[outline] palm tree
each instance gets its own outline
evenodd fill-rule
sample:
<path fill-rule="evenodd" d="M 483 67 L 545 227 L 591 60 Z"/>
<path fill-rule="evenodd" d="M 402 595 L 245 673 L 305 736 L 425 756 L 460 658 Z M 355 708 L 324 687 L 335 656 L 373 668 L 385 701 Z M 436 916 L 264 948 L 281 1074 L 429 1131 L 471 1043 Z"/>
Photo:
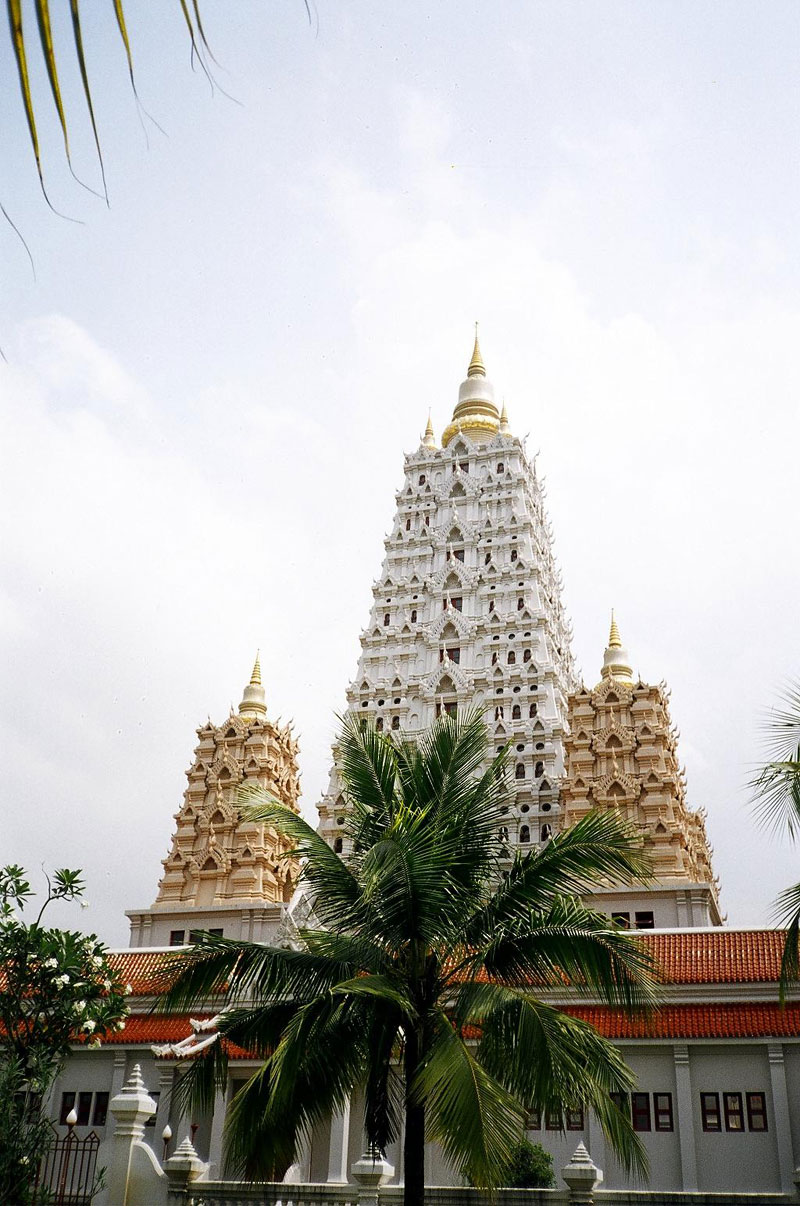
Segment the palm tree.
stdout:
<path fill-rule="evenodd" d="M 800 683 L 788 687 L 783 696 L 784 707 L 771 713 L 765 724 L 767 753 L 771 756 L 750 782 L 757 806 L 769 825 L 776 829 L 786 826 L 793 842 L 800 836 Z M 779 923 L 787 927 L 782 961 L 780 991 L 782 1001 L 790 985 L 800 979 L 800 883 L 783 890 L 776 900 L 776 913 Z"/>
<path fill-rule="evenodd" d="M 342 1106 L 354 1089 L 363 1091 L 365 1131 L 372 1151 L 382 1151 L 398 1136 L 403 1113 L 405 1206 L 423 1203 L 425 1140 L 437 1141 L 454 1167 L 478 1186 L 501 1185 L 529 1108 L 552 1113 L 589 1106 L 625 1167 L 645 1171 L 643 1146 L 609 1094 L 628 1091 L 635 1080 L 616 1049 L 589 1025 L 554 1006 L 569 989 L 632 1011 L 653 1003 L 650 961 L 636 940 L 581 903 L 580 895 L 595 885 L 647 874 L 639 843 L 615 812 L 593 813 L 540 849 L 517 854 L 509 864 L 503 842 L 510 795 L 502 752 L 482 774 L 488 739 L 483 717 L 473 712 L 462 720 L 444 716 L 415 743 L 379 733 L 356 718 L 345 718 L 339 745 L 347 803 L 345 856 L 340 857 L 304 820 L 262 795 L 249 813 L 294 839 L 317 924 L 301 932 L 302 948 L 289 950 L 206 936 L 183 957 L 166 998 L 169 1008 L 195 1007 L 222 993 L 218 1036 L 263 1058 L 263 1065 L 234 1098 L 224 1126 L 228 1166 L 253 1178 L 277 1174 L 294 1159 L 296 1137 Z M 191 1065 L 184 1088 L 195 1104 L 207 1108 L 228 1076 L 224 1041 L 215 1043 Z"/>

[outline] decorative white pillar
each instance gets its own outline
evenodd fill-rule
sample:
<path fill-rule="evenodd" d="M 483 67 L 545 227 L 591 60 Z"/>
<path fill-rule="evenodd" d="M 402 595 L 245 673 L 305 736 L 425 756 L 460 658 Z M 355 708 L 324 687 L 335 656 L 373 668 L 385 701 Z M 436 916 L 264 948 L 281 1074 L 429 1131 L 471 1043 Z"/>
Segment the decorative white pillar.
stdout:
<path fill-rule="evenodd" d="M 562 1176 L 569 1190 L 569 1198 L 570 1206 L 592 1206 L 594 1199 L 594 1189 L 603 1180 L 603 1173 L 593 1162 L 584 1144 L 580 1142 L 570 1162 L 561 1171 Z"/>
<path fill-rule="evenodd" d="M 350 1115 L 350 1098 L 348 1097 L 343 1107 L 332 1115 L 331 1122 L 327 1182 L 344 1184 L 348 1183 L 348 1158 Z"/>
<path fill-rule="evenodd" d="M 110 1101 L 109 1109 L 116 1122 L 107 1181 L 108 1185 L 107 1200 L 115 1206 L 127 1206 L 132 1157 L 136 1144 L 144 1145 L 144 1123 L 156 1112 L 156 1106 L 143 1083 L 140 1067 L 137 1063 L 125 1087 Z"/>
<path fill-rule="evenodd" d="M 394 1168 L 380 1155 L 373 1155 L 367 1152 L 360 1157 L 351 1167 L 352 1176 L 358 1186 L 358 1200 L 359 1206 L 378 1206 L 380 1187 L 389 1182 L 394 1175 Z"/>
<path fill-rule="evenodd" d="M 772 1101 L 781 1188 L 784 1193 L 793 1194 L 795 1189 L 795 1172 L 790 1125 L 789 1105 L 783 1046 L 777 1043 L 768 1045 L 768 1054 L 772 1095 Z"/>
<path fill-rule="evenodd" d="M 697 1168 L 692 1095 L 691 1076 L 688 1047 L 684 1045 L 676 1045 L 673 1049 L 676 1083 L 676 1104 L 675 1127 L 679 1137 L 682 1183 L 683 1191 L 697 1192 Z"/>
<path fill-rule="evenodd" d="M 187 1135 L 170 1158 L 165 1163 L 164 1168 L 169 1184 L 170 1196 L 178 1196 L 184 1193 L 189 1183 L 204 1177 L 209 1167 L 199 1157 Z"/>
<path fill-rule="evenodd" d="M 222 1162 L 223 1132 L 228 1100 L 228 1092 L 224 1090 L 218 1090 L 215 1095 L 214 1101 L 208 1152 L 209 1166 L 214 1176 L 221 1177 L 222 1173 Z"/>

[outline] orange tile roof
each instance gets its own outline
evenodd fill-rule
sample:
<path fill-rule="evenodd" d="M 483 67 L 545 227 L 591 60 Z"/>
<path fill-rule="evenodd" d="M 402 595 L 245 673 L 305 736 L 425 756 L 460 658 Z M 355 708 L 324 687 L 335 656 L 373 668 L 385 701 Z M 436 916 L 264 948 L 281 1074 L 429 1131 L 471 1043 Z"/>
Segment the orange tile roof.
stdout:
<path fill-rule="evenodd" d="M 629 1017 L 622 1010 L 599 1006 L 570 1006 L 564 1011 L 589 1023 L 609 1039 L 721 1039 L 785 1037 L 800 1038 L 800 1004 L 791 1004 L 782 1009 L 774 1002 L 729 1004 L 669 1005 L 648 1016 Z M 190 1014 L 134 1014 L 128 1018 L 125 1030 L 111 1034 L 104 1040 L 104 1044 L 129 1045 L 179 1042 L 192 1033 Z M 234 1059 L 249 1058 L 245 1049 L 231 1047 L 228 1054 Z M 470 1034 L 475 1038 L 478 1028 L 470 1028 Z"/>
<path fill-rule="evenodd" d="M 648 1017 L 628 1017 L 621 1010 L 598 1006 L 570 1007 L 564 1011 L 589 1022 L 605 1037 L 613 1039 L 647 1038 L 668 1039 L 717 1039 L 779 1037 L 800 1037 L 800 1004 L 787 1005 L 783 1010 L 777 1003 L 746 1002 L 726 1005 L 710 1004 L 665 1006 Z"/>
<path fill-rule="evenodd" d="M 731 930 L 721 928 L 645 933 L 637 934 L 662 967 L 665 982 L 676 984 L 701 984 L 777 982 L 780 975 L 780 965 L 785 933 L 779 930 Z"/>
<path fill-rule="evenodd" d="M 150 995 L 158 991 L 157 984 L 159 973 L 180 952 L 149 949 L 140 950 L 134 949 L 123 951 L 114 951 L 109 953 L 109 962 L 119 973 L 124 982 L 130 983 L 134 995 Z"/>
<path fill-rule="evenodd" d="M 653 954 L 662 972 L 662 983 L 674 985 L 778 983 L 785 932 L 778 930 L 728 930 L 721 927 L 712 929 L 642 932 L 635 935 Z M 134 995 L 151 995 L 159 993 L 158 978 L 161 970 L 180 954 L 178 950 L 133 949 L 111 953 L 110 959 L 125 981 L 131 984 Z"/>
<path fill-rule="evenodd" d="M 190 1036 L 193 1031 L 191 1020 L 207 1020 L 211 1015 L 207 1013 L 190 1014 L 186 1013 L 166 1014 L 132 1014 L 128 1016 L 124 1030 L 113 1032 L 103 1039 L 102 1045 L 140 1045 L 175 1043 Z M 233 1058 L 253 1058 L 245 1050 L 231 1044 L 226 1044 L 229 1056 Z"/>

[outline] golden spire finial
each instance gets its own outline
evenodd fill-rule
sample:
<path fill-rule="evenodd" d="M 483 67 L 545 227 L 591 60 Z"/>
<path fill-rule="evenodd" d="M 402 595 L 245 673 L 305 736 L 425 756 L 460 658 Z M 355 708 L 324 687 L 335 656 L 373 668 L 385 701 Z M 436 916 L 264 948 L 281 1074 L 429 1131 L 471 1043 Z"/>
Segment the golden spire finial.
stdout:
<path fill-rule="evenodd" d="M 423 439 L 423 445 L 430 448 L 436 448 L 435 437 L 431 417 L 431 412 L 429 408 L 427 423 Z"/>
<path fill-rule="evenodd" d="M 611 617 L 611 622 L 609 639 L 608 644 L 608 648 L 619 649 L 623 648 L 620 633 L 615 618 L 614 610 L 612 608 Z"/>
<path fill-rule="evenodd" d="M 628 663 L 629 659 L 627 650 L 623 646 L 613 610 L 612 609 L 610 631 L 608 643 L 604 656 L 602 670 L 602 680 L 613 679 L 629 686 L 633 686 L 632 671 Z"/>
<path fill-rule="evenodd" d="M 505 399 L 503 401 L 500 419 L 499 433 L 502 435 L 510 434 L 510 430 L 508 422 L 508 417 L 505 403 Z"/>
<path fill-rule="evenodd" d="M 244 716 L 254 716 L 263 717 L 266 713 L 265 691 L 262 685 L 260 662 L 260 649 L 257 653 L 248 685 L 244 689 L 242 701 L 239 706 L 239 713 Z"/>
<path fill-rule="evenodd" d="M 468 378 L 478 376 L 486 377 L 486 371 L 482 359 L 478 336 L 478 323 L 476 320 L 475 325 L 475 337 L 472 357 L 468 369 Z"/>

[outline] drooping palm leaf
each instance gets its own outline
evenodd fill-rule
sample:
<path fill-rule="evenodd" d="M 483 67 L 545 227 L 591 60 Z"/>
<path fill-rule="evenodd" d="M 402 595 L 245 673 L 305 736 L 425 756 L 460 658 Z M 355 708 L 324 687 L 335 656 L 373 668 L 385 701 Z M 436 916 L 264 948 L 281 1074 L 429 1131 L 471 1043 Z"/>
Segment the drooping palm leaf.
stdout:
<path fill-rule="evenodd" d="M 419 1069 L 412 1088 L 413 1097 L 425 1103 L 428 1137 L 439 1143 L 451 1163 L 475 1184 L 484 1187 L 500 1184 L 510 1164 L 510 1155 L 523 1129 L 524 1110 L 519 1100 L 496 1080 L 455 1030 L 447 1017 L 439 1011 L 432 1020 L 432 1037 L 424 1064 Z"/>

